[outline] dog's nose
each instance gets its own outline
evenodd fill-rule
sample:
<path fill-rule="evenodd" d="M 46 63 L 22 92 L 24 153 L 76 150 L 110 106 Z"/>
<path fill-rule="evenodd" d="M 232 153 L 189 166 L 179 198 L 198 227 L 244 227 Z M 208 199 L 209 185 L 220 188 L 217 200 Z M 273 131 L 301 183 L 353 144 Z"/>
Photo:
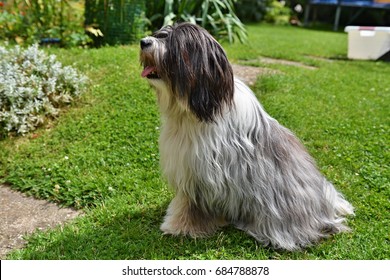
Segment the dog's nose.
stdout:
<path fill-rule="evenodd" d="M 142 39 L 141 39 L 140 43 L 141 49 L 144 49 L 152 45 L 152 41 L 150 39 L 146 38 Z"/>

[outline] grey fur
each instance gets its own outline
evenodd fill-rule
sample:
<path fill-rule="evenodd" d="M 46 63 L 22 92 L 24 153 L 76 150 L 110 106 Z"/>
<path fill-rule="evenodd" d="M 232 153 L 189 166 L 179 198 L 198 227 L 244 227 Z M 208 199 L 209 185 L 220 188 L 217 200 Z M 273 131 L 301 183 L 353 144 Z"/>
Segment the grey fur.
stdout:
<path fill-rule="evenodd" d="M 151 46 L 141 51 L 141 63 L 149 65 L 155 63 L 161 79 L 149 79 L 150 84 L 156 88 L 163 123 L 160 139 L 161 164 L 163 172 L 176 194 L 169 207 L 161 228 L 164 233 L 189 235 L 195 237 L 207 236 L 225 224 L 232 224 L 251 235 L 263 244 L 288 250 L 295 250 L 312 244 L 334 233 L 350 230 L 345 224 L 345 215 L 353 215 L 353 208 L 334 187 L 319 172 L 314 161 L 293 133 L 281 125 L 266 113 L 250 89 L 239 80 L 234 79 L 234 92 L 227 102 L 220 102 L 215 110 L 219 114 L 212 114 L 212 121 L 202 119 L 188 103 L 193 93 L 175 93 L 170 80 L 166 80 L 165 68 L 160 65 L 171 45 L 153 36 Z M 193 77 L 187 77 L 187 83 L 196 83 Z M 221 75 L 219 79 L 230 79 L 230 75 Z M 204 49 L 202 53 L 209 58 L 214 56 L 207 55 L 208 49 Z M 197 97 L 199 102 L 206 102 L 207 98 Z M 163 30 L 173 32 L 175 27 Z M 184 43 L 191 44 L 193 37 Z"/>

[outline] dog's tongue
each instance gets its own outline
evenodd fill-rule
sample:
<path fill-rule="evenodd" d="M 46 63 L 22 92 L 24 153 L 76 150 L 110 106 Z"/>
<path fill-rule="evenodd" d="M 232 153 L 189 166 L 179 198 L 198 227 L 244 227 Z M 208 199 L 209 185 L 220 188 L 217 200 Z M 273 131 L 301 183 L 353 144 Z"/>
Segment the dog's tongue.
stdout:
<path fill-rule="evenodd" d="M 143 71 L 142 70 L 141 76 L 145 78 L 146 77 L 151 73 L 154 71 L 156 71 L 156 67 L 154 66 L 146 66 Z"/>

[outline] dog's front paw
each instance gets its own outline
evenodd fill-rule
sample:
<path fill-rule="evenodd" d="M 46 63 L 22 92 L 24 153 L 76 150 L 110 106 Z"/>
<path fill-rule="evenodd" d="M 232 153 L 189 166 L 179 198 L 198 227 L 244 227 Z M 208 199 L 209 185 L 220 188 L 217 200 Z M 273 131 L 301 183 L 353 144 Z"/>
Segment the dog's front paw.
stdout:
<path fill-rule="evenodd" d="M 182 234 L 181 230 L 177 228 L 173 227 L 169 221 L 165 221 L 161 224 L 160 229 L 164 235 L 178 235 Z"/>
<path fill-rule="evenodd" d="M 213 220 L 205 221 L 207 220 L 175 220 L 170 216 L 166 216 L 164 221 L 160 227 L 160 229 L 164 234 L 168 234 L 176 236 L 179 235 L 189 236 L 193 238 L 203 238 L 212 235 L 219 227 L 223 223 L 218 224 Z"/>

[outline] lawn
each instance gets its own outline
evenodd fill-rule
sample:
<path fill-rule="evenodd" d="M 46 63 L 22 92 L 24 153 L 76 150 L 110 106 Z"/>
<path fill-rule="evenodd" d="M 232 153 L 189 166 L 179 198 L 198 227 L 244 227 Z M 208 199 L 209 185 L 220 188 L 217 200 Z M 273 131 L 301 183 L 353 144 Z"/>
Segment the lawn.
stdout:
<path fill-rule="evenodd" d="M 389 146 L 390 64 L 383 62 L 347 61 L 347 34 L 310 30 L 293 27 L 277 27 L 265 25 L 248 26 L 249 44 L 224 45 L 231 62 L 273 68 L 275 73 L 261 77 L 253 88 L 259 99 L 269 113 L 296 133 L 315 158 L 321 170 L 356 208 L 356 216 L 349 219 L 351 233 L 337 235 L 301 252 L 283 252 L 261 247 L 255 240 L 233 227 L 224 228 L 210 238 L 196 240 L 184 237 L 163 236 L 158 229 L 172 195 L 159 170 L 158 136 L 160 122 L 154 92 L 140 76 L 141 69 L 138 59 L 138 45 L 85 50 L 52 50 L 64 64 L 73 64 L 90 78 L 90 87 L 81 99 L 58 118 L 33 134 L 0 141 L 0 180 L 26 193 L 67 206 L 83 209 L 85 215 L 64 226 L 27 236 L 28 244 L 25 249 L 12 252 L 8 259 L 390 259 L 390 221 Z M 314 70 L 289 65 L 267 64 L 255 60 L 260 56 L 298 61 L 318 68 Z"/>

